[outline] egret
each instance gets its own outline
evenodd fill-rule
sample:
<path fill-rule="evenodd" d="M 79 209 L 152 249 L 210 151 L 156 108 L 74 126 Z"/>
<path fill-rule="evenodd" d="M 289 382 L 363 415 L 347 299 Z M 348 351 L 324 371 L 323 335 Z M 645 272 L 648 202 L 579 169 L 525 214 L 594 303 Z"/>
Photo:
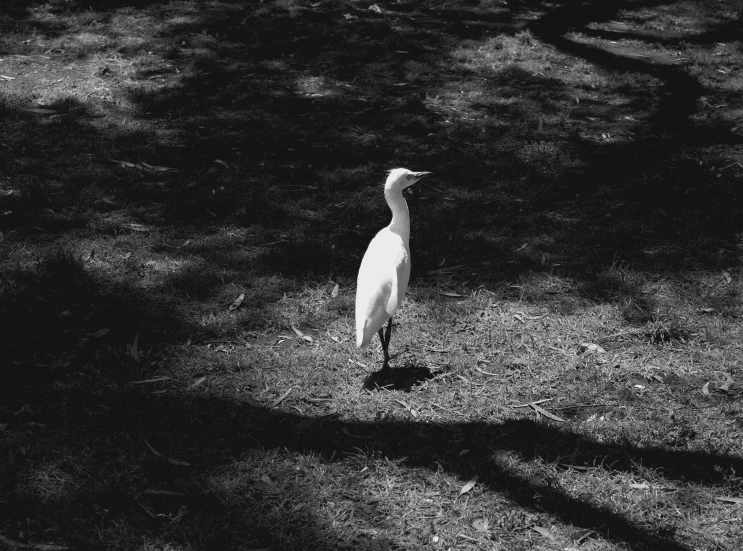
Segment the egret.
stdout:
<path fill-rule="evenodd" d="M 387 373 L 389 369 L 389 344 L 393 317 L 405 295 L 409 280 L 411 265 L 409 242 L 410 234 L 410 220 L 408 207 L 403 195 L 403 190 L 432 173 L 428 172 L 412 172 L 402 167 L 390 171 L 384 187 L 384 196 L 392 214 L 392 219 L 389 225 L 378 232 L 369 245 L 362 260 L 357 279 L 357 290 L 355 303 L 357 348 L 363 348 L 369 345 L 375 333 L 379 335 L 384 355 L 384 361 L 381 373 Z M 388 327 L 383 331 L 384 322 Z"/>

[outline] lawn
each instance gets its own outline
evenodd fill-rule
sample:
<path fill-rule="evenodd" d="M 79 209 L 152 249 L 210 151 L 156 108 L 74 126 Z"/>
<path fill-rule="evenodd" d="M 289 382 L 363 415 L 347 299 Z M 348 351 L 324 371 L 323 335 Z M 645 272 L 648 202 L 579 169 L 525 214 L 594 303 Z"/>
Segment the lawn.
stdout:
<path fill-rule="evenodd" d="M 77 550 L 404 550 L 734 551 L 743 549 L 743 16 L 739 1 L 502 1 L 198 0 L 5 0 L 0 7 L 0 383 L 0 549 Z M 389 168 L 434 172 L 407 195 L 411 216 L 412 276 L 392 334 L 394 384 L 379 388 L 373 375 L 383 364 L 380 345 L 357 351 L 353 323 L 356 272 L 369 239 L 390 220 L 381 189 Z"/>

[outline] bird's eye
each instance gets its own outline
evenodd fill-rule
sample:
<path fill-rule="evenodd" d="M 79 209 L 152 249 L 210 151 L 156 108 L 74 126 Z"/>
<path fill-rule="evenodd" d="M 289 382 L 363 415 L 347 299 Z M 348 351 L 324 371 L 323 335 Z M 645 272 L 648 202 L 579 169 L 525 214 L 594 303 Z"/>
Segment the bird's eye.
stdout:
<path fill-rule="evenodd" d="M 411 174 L 407 174 L 406 177 L 408 180 L 411 179 Z"/>

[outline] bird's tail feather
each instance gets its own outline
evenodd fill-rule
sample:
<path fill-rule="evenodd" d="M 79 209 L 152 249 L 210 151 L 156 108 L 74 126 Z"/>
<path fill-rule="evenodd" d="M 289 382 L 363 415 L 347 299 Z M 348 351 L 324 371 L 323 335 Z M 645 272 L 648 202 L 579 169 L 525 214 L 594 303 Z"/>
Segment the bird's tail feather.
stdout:
<path fill-rule="evenodd" d="M 358 331 L 357 329 L 356 336 L 356 347 L 359 348 L 365 348 L 368 343 L 364 343 L 364 332 L 362 331 Z"/>

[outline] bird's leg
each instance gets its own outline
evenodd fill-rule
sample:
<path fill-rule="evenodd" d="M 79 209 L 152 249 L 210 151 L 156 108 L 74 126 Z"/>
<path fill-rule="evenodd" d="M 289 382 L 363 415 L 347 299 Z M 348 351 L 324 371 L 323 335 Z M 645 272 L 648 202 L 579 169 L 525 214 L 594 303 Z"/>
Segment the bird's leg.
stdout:
<path fill-rule="evenodd" d="M 382 371 L 385 372 L 389 369 L 389 360 L 390 358 L 388 350 L 391 332 L 392 318 L 389 318 L 387 328 L 385 333 L 381 327 L 378 331 L 379 338 L 382 345 L 384 357 L 384 361 Z"/>
<path fill-rule="evenodd" d="M 392 321 L 393 317 L 390 317 L 388 321 L 387 330 L 386 328 L 385 337 L 385 349 L 388 350 L 390 338 L 391 336 L 391 330 L 393 322 Z"/>

